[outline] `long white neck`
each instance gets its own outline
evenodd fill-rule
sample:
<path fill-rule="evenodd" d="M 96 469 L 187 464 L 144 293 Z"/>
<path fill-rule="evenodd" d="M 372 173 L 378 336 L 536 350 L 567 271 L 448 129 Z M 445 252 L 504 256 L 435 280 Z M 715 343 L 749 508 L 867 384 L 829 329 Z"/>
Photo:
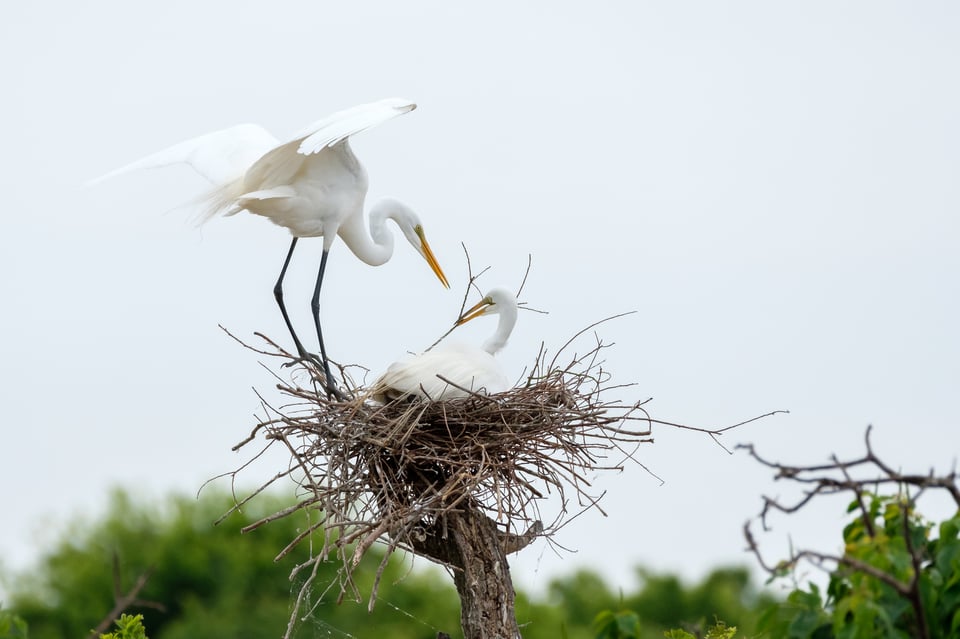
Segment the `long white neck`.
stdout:
<path fill-rule="evenodd" d="M 368 265 L 379 266 L 390 260 L 394 250 L 394 234 L 386 225 L 386 219 L 393 219 L 398 225 L 402 224 L 405 207 L 397 201 L 388 199 L 377 203 L 369 212 L 369 232 L 364 228 L 362 210 L 348 217 L 339 227 L 338 235 L 356 256 Z"/>
<path fill-rule="evenodd" d="M 500 305 L 498 325 L 495 332 L 489 339 L 485 341 L 482 347 L 485 351 L 493 355 L 499 352 L 506 344 L 517 320 L 517 308 L 516 303 Z"/>

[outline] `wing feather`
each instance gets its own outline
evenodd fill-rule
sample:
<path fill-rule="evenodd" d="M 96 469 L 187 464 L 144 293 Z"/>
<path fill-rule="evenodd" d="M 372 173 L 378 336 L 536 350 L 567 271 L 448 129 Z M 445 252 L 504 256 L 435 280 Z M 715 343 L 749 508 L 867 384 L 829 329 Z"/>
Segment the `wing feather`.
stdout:
<path fill-rule="evenodd" d="M 293 142 L 299 142 L 297 151 L 304 156 L 314 154 L 341 142 L 350 136 L 358 133 L 415 109 L 417 104 L 403 98 L 389 98 L 380 101 L 359 105 L 336 112 L 304 128 L 294 137 Z"/>
<path fill-rule="evenodd" d="M 352 135 L 414 109 L 417 105 L 407 100 L 396 97 L 375 102 L 356 106 L 336 112 L 304 128 L 291 139 L 267 152 L 252 165 L 246 173 L 244 181 L 248 188 L 268 188 L 276 185 L 289 183 L 296 175 L 308 158 L 345 140 Z"/>
<path fill-rule="evenodd" d="M 427 396 L 435 400 L 466 396 L 465 392 L 445 382 L 441 377 L 461 387 L 477 392 L 492 393 L 502 392 L 509 388 L 509 383 L 498 362 L 493 356 L 478 347 L 458 344 L 453 344 L 447 347 L 421 354 L 410 359 L 392 364 L 376 383 L 377 393 L 382 397 L 393 398 L 405 395 Z"/>
<path fill-rule="evenodd" d="M 216 186 L 224 185 L 239 178 L 260 158 L 279 143 L 275 137 L 257 124 L 243 124 L 189 139 L 119 168 L 87 183 L 91 185 L 140 169 L 157 168 L 179 163 L 187 164 Z"/>

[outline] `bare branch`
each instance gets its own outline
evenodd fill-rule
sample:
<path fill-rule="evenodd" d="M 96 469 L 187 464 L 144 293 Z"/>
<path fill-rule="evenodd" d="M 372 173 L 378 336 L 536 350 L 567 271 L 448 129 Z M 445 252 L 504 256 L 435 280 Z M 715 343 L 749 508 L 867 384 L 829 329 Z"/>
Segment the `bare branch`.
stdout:
<path fill-rule="evenodd" d="M 756 558 L 761 567 L 775 577 L 782 576 L 805 560 L 817 566 L 830 563 L 836 568 L 841 566 L 879 580 L 894 589 L 913 609 L 919 638 L 929 637 L 919 577 L 926 558 L 924 548 L 918 548 L 914 543 L 911 527 L 912 509 L 918 497 L 928 490 L 942 490 L 951 495 L 955 503 L 960 507 L 960 495 L 956 472 L 938 476 L 932 470 L 924 475 L 902 473 L 884 462 L 874 452 L 870 439 L 872 428 L 868 427 L 865 434 L 866 455 L 844 461 L 833 454 L 829 464 L 798 466 L 771 461 L 760 456 L 752 445 L 741 446 L 759 463 L 775 471 L 774 479 L 782 479 L 803 486 L 802 496 L 789 502 L 765 496 L 763 507 L 758 516 L 764 530 L 769 530 L 768 519 L 773 511 L 790 515 L 798 513 L 818 497 L 826 495 L 849 494 L 856 503 L 865 533 L 872 539 L 881 534 L 870 502 L 881 486 L 893 486 L 900 497 L 896 502 L 903 528 L 902 533 L 912 566 L 911 579 L 904 581 L 888 570 L 875 566 L 847 553 L 839 555 L 804 548 L 792 549 L 788 558 L 772 566 L 764 559 L 748 522 L 743 526 L 747 548 Z"/>
<path fill-rule="evenodd" d="M 165 608 L 161 603 L 138 599 L 139 594 L 146 584 L 155 569 L 150 567 L 139 576 L 130 590 L 125 593 L 122 592 L 122 588 L 118 555 L 114 552 L 112 558 L 112 567 L 114 583 L 114 593 L 115 605 L 110 611 L 90 633 L 87 639 L 94 639 L 105 633 L 124 611 L 134 606 L 152 608 L 164 612 Z"/>

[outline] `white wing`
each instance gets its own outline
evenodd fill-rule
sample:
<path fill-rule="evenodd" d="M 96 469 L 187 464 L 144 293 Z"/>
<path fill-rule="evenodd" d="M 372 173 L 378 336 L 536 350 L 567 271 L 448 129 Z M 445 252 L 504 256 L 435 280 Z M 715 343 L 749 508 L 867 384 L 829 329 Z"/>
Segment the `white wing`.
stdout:
<path fill-rule="evenodd" d="M 277 185 L 290 183 L 310 157 L 342 142 L 351 136 L 414 109 L 416 105 L 412 102 L 399 98 L 390 98 L 341 110 L 313 123 L 299 132 L 290 140 L 267 152 L 251 166 L 244 177 L 244 183 L 247 188 L 268 188 Z"/>
<path fill-rule="evenodd" d="M 161 167 L 179 163 L 187 164 L 216 186 L 223 185 L 239 178 L 260 158 L 279 143 L 275 137 L 257 124 L 243 124 L 187 140 L 110 172 L 87 183 L 93 185 L 105 180 L 140 169 Z"/>
<path fill-rule="evenodd" d="M 405 395 L 427 396 L 434 400 L 466 396 L 465 392 L 444 382 L 440 376 L 462 388 L 489 394 L 505 391 L 509 388 L 509 383 L 498 362 L 493 356 L 478 347 L 459 344 L 452 344 L 446 347 L 418 355 L 407 361 L 393 363 L 375 385 L 375 397 L 390 399 Z"/>
<path fill-rule="evenodd" d="M 415 103 L 401 98 L 390 98 L 375 102 L 344 109 L 315 122 L 301 131 L 290 141 L 281 145 L 278 139 L 257 124 L 243 124 L 187 140 L 110 172 L 87 183 L 88 186 L 140 169 L 157 168 L 179 163 L 186 163 L 217 187 L 240 179 L 249 169 L 248 184 L 270 186 L 283 182 L 297 171 L 305 155 L 315 154 L 346 139 L 351 136 L 416 108 Z"/>
<path fill-rule="evenodd" d="M 400 98 L 389 98 L 375 102 L 356 106 L 336 112 L 304 128 L 294 137 L 293 142 L 299 142 L 298 153 L 305 155 L 315 154 L 342 141 L 350 136 L 382 123 L 416 108 L 416 103 Z"/>

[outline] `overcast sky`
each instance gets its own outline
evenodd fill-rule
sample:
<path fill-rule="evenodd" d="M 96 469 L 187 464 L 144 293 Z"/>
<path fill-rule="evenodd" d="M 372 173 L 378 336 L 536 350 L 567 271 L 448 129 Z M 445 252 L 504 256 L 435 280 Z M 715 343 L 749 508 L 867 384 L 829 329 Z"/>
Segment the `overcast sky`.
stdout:
<path fill-rule="evenodd" d="M 670 2 L 484 2 L 472 11 L 448 2 L 168 2 L 13 2 L 0 25 L 3 131 L 0 155 L 7 225 L 0 238 L 3 419 L 1 560 L 8 569 L 26 567 L 75 516 L 101 513 L 109 489 L 120 484 L 146 496 L 196 491 L 203 481 L 244 461 L 229 449 L 250 431 L 260 406 L 253 387 L 271 396 L 273 382 L 258 358 L 224 336 L 218 323 L 243 337 L 259 331 L 288 340 L 271 292 L 290 236 L 261 218 L 243 214 L 194 229 L 186 202 L 203 191 L 204 181 L 184 167 L 137 173 L 85 190 L 83 181 L 188 137 L 251 120 L 284 138 L 333 110 L 393 95 L 415 100 L 419 109 L 355 137 L 353 147 L 370 172 L 370 201 L 392 195 L 416 209 L 453 287 L 447 292 L 405 242 L 383 268 L 363 266 L 340 244 L 332 252 L 321 303 L 330 356 L 379 371 L 406 351 L 425 347 L 444 331 L 458 311 L 467 274 L 460 243 L 467 243 L 475 266 L 492 266 L 482 284 L 516 288 L 532 255 L 525 300 L 550 315 L 523 314 L 501 361 L 517 377 L 544 343 L 553 350 L 590 322 L 631 309 L 639 312 L 601 327 L 614 380 L 637 385 L 621 395 L 626 402 L 650 397 L 653 417 L 700 426 L 724 426 L 777 408 L 791 411 L 725 435 L 726 443 L 753 442 L 770 457 L 804 464 L 861 452 L 864 427 L 873 423 L 877 448 L 892 465 L 919 472 L 951 468 L 960 447 L 956 403 L 960 386 L 960 179 L 960 7 L 951 2 Z M 703 436 L 660 428 L 640 457 L 666 484 L 633 467 L 597 478 L 608 517 L 589 512 L 558 533 L 556 542 L 577 552 L 557 555 L 541 541 L 514 559 L 514 578 L 523 587 L 542 588 L 550 577 L 584 565 L 603 571 L 614 587 L 630 588 L 634 564 L 696 577 L 719 563 L 748 563 L 740 526 L 760 509 L 762 494 L 790 494 L 743 454 L 728 455 Z M 768 541 L 773 552 L 793 542 L 836 550 L 844 517 L 838 504 L 816 517 L 781 522 Z M 303 241 L 287 279 L 287 301 L 302 336 L 310 336 L 309 302 L 321 241 Z M 479 320 L 463 328 L 461 339 L 481 341 L 496 322 Z"/>

